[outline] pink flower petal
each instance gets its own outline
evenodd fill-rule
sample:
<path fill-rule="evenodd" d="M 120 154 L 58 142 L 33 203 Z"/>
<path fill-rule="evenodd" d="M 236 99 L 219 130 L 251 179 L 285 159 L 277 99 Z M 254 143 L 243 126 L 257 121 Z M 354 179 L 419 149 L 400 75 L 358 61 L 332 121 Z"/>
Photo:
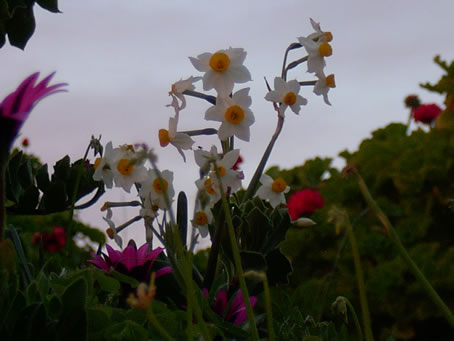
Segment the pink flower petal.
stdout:
<path fill-rule="evenodd" d="M 131 245 L 125 248 L 123 252 L 121 258 L 120 263 L 121 263 L 126 266 L 128 272 L 132 270 L 132 268 L 136 266 L 137 264 L 137 251 L 135 247 Z"/>
<path fill-rule="evenodd" d="M 158 278 L 166 274 L 172 273 L 173 271 L 171 267 L 169 266 L 161 268 L 157 271 L 156 272 L 156 278 Z"/>

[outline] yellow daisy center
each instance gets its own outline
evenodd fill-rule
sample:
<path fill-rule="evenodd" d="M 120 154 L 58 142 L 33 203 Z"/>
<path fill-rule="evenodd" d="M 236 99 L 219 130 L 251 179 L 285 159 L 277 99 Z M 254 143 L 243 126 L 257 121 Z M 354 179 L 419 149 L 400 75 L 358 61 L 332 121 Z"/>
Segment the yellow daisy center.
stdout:
<path fill-rule="evenodd" d="M 333 40 L 333 36 L 331 32 L 326 32 L 325 31 L 324 36 L 326 40 L 327 41 L 329 42 Z"/>
<path fill-rule="evenodd" d="M 320 56 L 325 57 L 331 56 L 332 54 L 332 49 L 331 45 L 327 42 L 324 42 L 320 44 L 319 51 Z"/>
<path fill-rule="evenodd" d="M 272 184 L 272 188 L 273 192 L 279 193 L 283 192 L 287 188 L 287 184 L 285 180 L 280 177 L 275 180 L 274 180 Z"/>
<path fill-rule="evenodd" d="M 94 165 L 94 169 L 97 169 L 99 166 L 102 160 L 102 159 L 103 158 L 99 157 L 95 160 Z"/>
<path fill-rule="evenodd" d="M 204 181 L 204 188 L 207 193 L 212 195 L 216 194 L 216 192 L 213 187 L 211 178 Z"/>
<path fill-rule="evenodd" d="M 168 190 L 168 182 L 163 178 L 156 178 L 153 182 L 153 187 L 156 193 L 161 194 Z"/>
<path fill-rule="evenodd" d="M 220 52 L 216 52 L 218 53 L 213 54 L 211 58 L 210 59 L 209 64 L 213 71 L 218 72 L 224 72 L 229 68 L 230 64 L 230 59 L 228 55 L 224 53 Z"/>
<path fill-rule="evenodd" d="M 161 147 L 165 147 L 166 146 L 170 143 L 170 139 L 168 130 L 164 129 L 160 129 L 159 132 L 159 139 Z"/>
<path fill-rule="evenodd" d="M 332 88 L 336 87 L 335 80 L 335 78 L 334 74 L 331 74 L 326 77 L 325 82 L 326 87 Z"/>
<path fill-rule="evenodd" d="M 129 175 L 131 175 L 134 169 L 134 166 L 129 159 L 122 159 L 118 162 L 117 166 L 117 170 L 121 173 L 120 174 L 128 176 Z"/>
<path fill-rule="evenodd" d="M 284 100 L 284 103 L 290 106 L 295 104 L 297 99 L 297 95 L 293 92 L 288 92 L 285 96 L 283 102 Z"/>
<path fill-rule="evenodd" d="M 232 124 L 237 124 L 241 123 L 244 119 L 245 115 L 244 111 L 241 107 L 237 105 L 233 105 L 228 108 L 225 112 L 225 117 L 226 121 Z"/>
<path fill-rule="evenodd" d="M 195 215 L 194 220 L 195 225 L 200 226 L 207 225 L 208 223 L 208 217 L 206 213 L 202 211 L 197 211 Z"/>
<path fill-rule="evenodd" d="M 224 167 L 220 166 L 218 166 L 218 172 L 220 177 L 222 177 L 226 175 L 226 169 Z"/>

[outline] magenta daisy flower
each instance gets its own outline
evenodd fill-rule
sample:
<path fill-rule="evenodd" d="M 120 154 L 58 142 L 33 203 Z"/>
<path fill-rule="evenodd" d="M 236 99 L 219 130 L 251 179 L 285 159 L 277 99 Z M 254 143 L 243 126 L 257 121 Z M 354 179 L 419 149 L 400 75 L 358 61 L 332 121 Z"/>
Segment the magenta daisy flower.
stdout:
<path fill-rule="evenodd" d="M 55 72 L 46 77 L 38 83 L 36 84 L 40 72 L 38 72 L 31 75 L 24 80 L 15 91 L 8 95 L 0 104 L 0 135 L 2 138 L 2 145 L 7 147 L 8 151 L 12 143 L 23 123 L 28 117 L 31 111 L 38 102 L 44 98 L 52 94 L 67 91 L 61 88 L 68 84 L 64 83 L 61 83 L 50 86 L 48 86 Z"/>

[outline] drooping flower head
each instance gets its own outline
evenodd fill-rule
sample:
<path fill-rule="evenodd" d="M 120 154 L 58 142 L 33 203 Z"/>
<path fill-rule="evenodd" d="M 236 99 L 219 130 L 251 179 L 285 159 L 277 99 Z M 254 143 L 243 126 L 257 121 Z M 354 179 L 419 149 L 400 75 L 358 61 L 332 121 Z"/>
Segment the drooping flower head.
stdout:
<path fill-rule="evenodd" d="M 415 122 L 421 122 L 425 124 L 430 124 L 441 114 L 442 110 L 437 104 L 423 104 L 416 107 L 418 108 L 413 109 L 413 115 Z"/>
<path fill-rule="evenodd" d="M 232 97 L 222 97 L 217 99 L 216 105 L 209 108 L 206 112 L 205 119 L 221 122 L 221 124 L 218 130 L 218 135 L 221 140 L 226 140 L 228 137 L 235 136 L 244 141 L 249 141 L 250 137 L 250 126 L 254 123 L 255 119 L 253 113 L 249 108 L 252 101 L 249 92 L 250 88 L 244 88 L 234 93 Z"/>
<path fill-rule="evenodd" d="M 95 171 L 92 178 L 96 181 L 103 181 L 105 185 L 109 189 L 113 187 L 114 178 L 113 163 L 115 159 L 115 153 L 119 152 L 119 148 L 113 149 L 112 142 L 107 142 L 105 150 L 103 157 L 99 157 L 95 160 L 94 165 Z"/>
<path fill-rule="evenodd" d="M 53 253 L 59 251 L 65 247 L 66 243 L 66 235 L 64 227 L 54 226 L 52 233 L 39 232 L 35 232 L 31 241 L 35 244 L 39 244 L 42 239 L 42 241 L 44 250 Z"/>
<path fill-rule="evenodd" d="M 150 200 L 152 204 L 162 209 L 169 209 L 167 201 L 168 200 L 170 205 L 175 194 L 173 183 L 173 172 L 166 170 L 160 172 L 160 177 L 154 169 L 148 170 L 148 175 L 147 179 L 140 183 L 140 187 L 139 194 L 141 198 Z"/>
<path fill-rule="evenodd" d="M 122 187 L 126 192 L 130 193 L 131 188 L 134 183 L 138 183 L 145 180 L 147 176 L 147 171 L 144 165 L 145 159 L 139 157 L 139 156 L 135 151 L 134 146 L 130 145 L 122 145 L 117 152 L 114 153 L 113 159 L 111 162 L 111 168 L 113 172 L 114 181 L 116 187 Z"/>
<path fill-rule="evenodd" d="M 298 191 L 291 195 L 288 201 L 287 206 L 290 217 L 294 221 L 303 216 L 310 215 L 316 210 L 324 206 L 324 201 L 322 197 L 319 192 L 313 189 L 304 189 L 299 191 Z"/>
<path fill-rule="evenodd" d="M 296 80 L 292 80 L 287 82 L 279 77 L 275 77 L 274 82 L 274 89 L 266 94 L 265 99 L 277 103 L 281 103 L 279 107 L 279 113 L 282 117 L 289 106 L 295 114 L 299 114 L 301 105 L 306 105 L 308 100 L 299 95 L 300 88 L 300 84 Z"/>
<path fill-rule="evenodd" d="M 314 87 L 313 91 L 316 95 L 320 95 L 323 96 L 324 102 L 329 105 L 331 105 L 328 98 L 328 91 L 332 88 L 336 87 L 334 74 L 329 74 L 331 75 L 326 76 L 323 74 L 318 74 L 318 79 Z"/>
<path fill-rule="evenodd" d="M 178 118 L 178 116 L 169 118 L 169 130 L 163 129 L 159 129 L 159 139 L 161 147 L 165 147 L 169 144 L 172 144 L 177 150 L 183 158 L 186 163 L 186 159 L 183 150 L 191 150 L 192 146 L 195 142 L 188 134 L 184 133 L 178 133 L 177 130 Z"/>
<path fill-rule="evenodd" d="M 220 50 L 214 53 L 204 53 L 197 56 L 197 58 L 189 57 L 190 61 L 197 70 L 205 73 L 202 80 L 203 82 L 203 89 L 207 91 L 214 88 L 223 98 L 229 96 L 233 89 L 235 83 L 244 83 L 251 80 L 251 76 L 249 71 L 243 64 L 247 54 L 242 48 L 231 48 L 224 50 Z"/>
<path fill-rule="evenodd" d="M 263 200 L 268 200 L 273 208 L 281 204 L 285 204 L 285 195 L 290 189 L 285 180 L 280 177 L 274 180 L 270 176 L 266 174 L 262 174 L 260 181 L 262 185 L 257 191 L 257 196 Z"/>
<path fill-rule="evenodd" d="M 215 300 L 211 305 L 211 307 L 219 316 L 223 317 L 224 321 L 232 323 L 235 325 L 240 325 L 244 323 L 247 319 L 247 314 L 246 307 L 243 295 L 241 290 L 238 291 L 233 295 L 229 298 L 226 290 L 220 289 L 217 294 Z M 257 297 L 251 295 L 250 300 L 252 308 L 254 308 L 257 302 Z M 203 288 L 203 292 L 206 298 L 208 298 L 208 290 Z"/>
<path fill-rule="evenodd" d="M 183 92 L 187 90 L 193 90 L 196 88 L 193 84 L 201 79 L 201 77 L 192 77 L 192 76 L 184 80 L 181 80 L 173 84 L 172 85 L 171 90 L 168 95 L 172 97 L 172 102 L 166 106 L 169 106 L 173 107 L 177 116 L 178 116 L 180 111 L 186 107 L 186 100 Z"/>
<path fill-rule="evenodd" d="M 134 278 L 140 282 L 144 282 L 148 283 L 150 280 L 152 272 L 156 272 L 156 278 L 172 272 L 171 267 L 164 264 L 162 260 L 158 260 L 158 257 L 162 254 L 163 250 L 162 248 L 157 248 L 152 250 L 150 244 L 146 243 L 137 249 L 135 245 L 129 245 L 122 251 L 114 250 L 110 245 L 106 245 L 107 254 L 103 253 L 100 255 L 92 254 L 93 259 L 88 261 L 103 271 L 109 272 L 114 270 Z"/>
<path fill-rule="evenodd" d="M 43 80 L 36 84 L 36 82 L 39 76 L 39 72 L 38 72 L 31 75 L 24 80 L 15 91 L 8 95 L 0 104 L 0 138 L 2 143 L 1 145 L 9 150 L 15 137 L 17 136 L 19 130 L 31 111 L 38 102 L 49 95 L 65 91 L 62 87 L 68 84 L 65 83 L 61 83 L 50 86 L 48 86 L 55 72 L 44 78 Z"/>
<path fill-rule="evenodd" d="M 209 206 L 205 206 L 203 209 L 201 205 L 198 205 L 198 206 L 195 212 L 194 217 L 191 221 L 192 225 L 196 228 L 197 228 L 200 233 L 201 237 L 205 237 L 209 234 L 208 226 L 213 220 L 213 216 L 211 212 L 211 210 Z"/>

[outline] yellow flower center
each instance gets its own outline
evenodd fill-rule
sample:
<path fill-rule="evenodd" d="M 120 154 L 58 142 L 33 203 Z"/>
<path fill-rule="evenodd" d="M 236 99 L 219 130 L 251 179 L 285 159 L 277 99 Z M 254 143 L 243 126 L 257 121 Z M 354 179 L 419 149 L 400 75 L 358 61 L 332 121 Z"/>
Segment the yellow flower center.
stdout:
<path fill-rule="evenodd" d="M 325 31 L 324 36 L 327 42 L 329 42 L 333 40 L 333 36 L 331 32 L 326 32 Z"/>
<path fill-rule="evenodd" d="M 102 160 L 102 159 L 103 158 L 99 157 L 95 160 L 94 165 L 94 169 L 97 169 L 99 166 Z"/>
<path fill-rule="evenodd" d="M 156 178 L 153 182 L 153 187 L 156 193 L 161 194 L 168 190 L 168 182 L 163 178 Z"/>
<path fill-rule="evenodd" d="M 118 162 L 117 166 L 117 170 L 121 173 L 120 174 L 128 176 L 131 175 L 134 169 L 134 165 L 132 165 L 130 160 L 128 159 L 122 159 Z"/>
<path fill-rule="evenodd" d="M 332 88 L 336 87 L 335 80 L 335 78 L 334 74 L 331 74 L 326 77 L 325 82 L 326 87 Z"/>
<path fill-rule="evenodd" d="M 159 139 L 161 147 L 165 147 L 166 146 L 170 143 L 170 139 L 168 130 L 164 129 L 160 129 L 159 132 Z"/>
<path fill-rule="evenodd" d="M 297 99 L 297 95 L 293 92 L 289 92 L 285 95 L 284 99 L 284 103 L 290 106 L 295 104 Z"/>
<path fill-rule="evenodd" d="M 277 193 L 279 193 L 283 192 L 287 188 L 287 184 L 284 179 L 283 179 L 280 177 L 273 181 L 272 186 L 272 190 Z"/>
<path fill-rule="evenodd" d="M 218 166 L 218 172 L 220 177 L 222 177 L 226 175 L 226 169 L 224 167 L 220 166 Z"/>
<path fill-rule="evenodd" d="M 195 215 L 194 220 L 195 225 L 200 226 L 207 225 L 208 223 L 208 217 L 206 213 L 202 211 L 197 211 Z"/>
<path fill-rule="evenodd" d="M 332 55 L 332 49 L 331 45 L 327 42 L 324 42 L 320 44 L 319 51 L 319 55 L 323 57 L 327 57 Z"/>
<path fill-rule="evenodd" d="M 106 233 L 110 239 L 113 239 L 115 237 L 115 233 L 113 229 L 112 228 L 108 228 L 107 230 L 106 228 Z"/>
<path fill-rule="evenodd" d="M 241 107 L 237 105 L 233 105 L 228 108 L 225 112 L 225 117 L 226 121 L 232 124 L 237 124 L 241 123 L 244 119 L 245 115 L 244 111 Z"/>
<path fill-rule="evenodd" d="M 216 194 L 216 192 L 213 187 L 211 178 L 204 181 L 204 188 L 207 193 L 212 195 Z"/>
<path fill-rule="evenodd" d="M 224 72 L 229 68 L 230 64 L 230 59 L 228 55 L 224 53 L 220 52 L 216 52 L 218 53 L 213 54 L 211 58 L 210 59 L 209 64 L 213 71 L 218 72 Z"/>

